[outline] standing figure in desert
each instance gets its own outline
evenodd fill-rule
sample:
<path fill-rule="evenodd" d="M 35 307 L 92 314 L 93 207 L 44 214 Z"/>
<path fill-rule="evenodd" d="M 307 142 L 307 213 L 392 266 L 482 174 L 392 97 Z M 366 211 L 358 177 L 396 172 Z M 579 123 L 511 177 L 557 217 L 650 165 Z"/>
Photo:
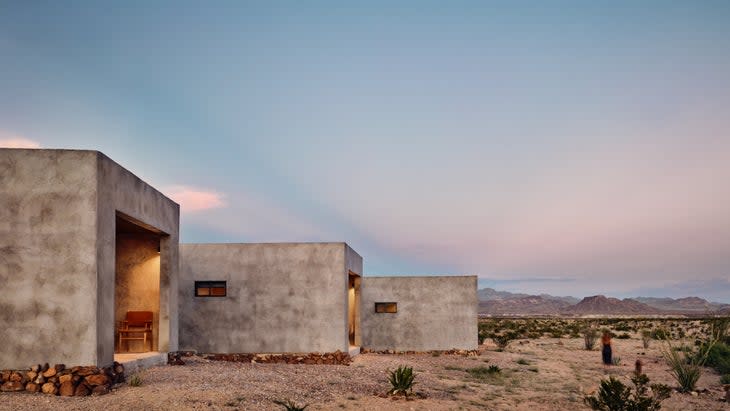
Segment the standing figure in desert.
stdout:
<path fill-rule="evenodd" d="M 609 330 L 604 330 L 601 340 L 602 348 L 602 357 L 604 365 L 612 365 L 612 354 L 611 339 L 611 335 Z"/>

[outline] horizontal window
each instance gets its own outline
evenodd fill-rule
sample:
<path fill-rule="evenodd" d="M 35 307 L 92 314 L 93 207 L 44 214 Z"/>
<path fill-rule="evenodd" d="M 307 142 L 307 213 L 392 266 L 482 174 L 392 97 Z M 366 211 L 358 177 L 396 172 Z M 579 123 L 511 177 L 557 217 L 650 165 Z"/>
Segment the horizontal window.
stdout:
<path fill-rule="evenodd" d="M 195 297 L 225 297 L 227 288 L 226 281 L 195 281 Z"/>
<path fill-rule="evenodd" d="M 375 313 L 397 313 L 397 303 L 395 302 L 376 302 L 375 305 Z"/>

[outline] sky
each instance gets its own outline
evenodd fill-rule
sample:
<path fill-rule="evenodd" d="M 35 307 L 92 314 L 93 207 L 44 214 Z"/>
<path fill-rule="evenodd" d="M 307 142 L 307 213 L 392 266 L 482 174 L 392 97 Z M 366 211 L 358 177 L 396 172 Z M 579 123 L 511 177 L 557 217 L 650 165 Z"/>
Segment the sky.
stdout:
<path fill-rule="evenodd" d="M 497 2 L 484 1 L 252 2 L 36 2 L 0 1 L 0 146 L 93 149 L 101 151 L 181 204 L 181 242 L 345 241 L 364 257 L 366 275 L 411 274 L 477 274 L 481 286 L 516 292 L 579 296 L 698 296 L 730 304 L 730 6 L 727 1 Z"/>

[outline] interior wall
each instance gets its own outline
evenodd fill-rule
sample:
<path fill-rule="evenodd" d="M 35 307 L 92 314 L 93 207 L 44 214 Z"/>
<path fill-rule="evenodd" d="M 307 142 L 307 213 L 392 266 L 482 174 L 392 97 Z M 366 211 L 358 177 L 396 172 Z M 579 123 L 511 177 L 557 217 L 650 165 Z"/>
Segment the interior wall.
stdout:
<path fill-rule="evenodd" d="M 160 269 L 159 237 L 151 235 L 124 233 L 118 233 L 116 243 L 115 311 L 115 326 L 126 318 L 127 311 L 153 311 L 153 322 L 152 351 L 157 351 L 159 347 Z M 136 340 L 124 341 L 120 348 L 118 337 L 115 333 L 115 351 L 130 352 L 149 351 L 149 345 L 143 346 L 145 342 Z"/>

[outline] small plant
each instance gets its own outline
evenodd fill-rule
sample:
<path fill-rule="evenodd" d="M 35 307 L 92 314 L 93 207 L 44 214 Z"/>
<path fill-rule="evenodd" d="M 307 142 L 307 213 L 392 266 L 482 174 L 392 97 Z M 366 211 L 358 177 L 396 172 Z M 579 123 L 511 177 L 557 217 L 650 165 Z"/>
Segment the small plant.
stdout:
<path fill-rule="evenodd" d="M 399 366 L 395 371 L 389 371 L 389 381 L 392 387 L 387 394 L 393 395 L 402 394 L 407 398 L 408 394 L 412 392 L 412 388 L 415 383 L 414 381 L 415 377 L 412 367 L 403 366 Z"/>
<path fill-rule="evenodd" d="M 584 339 L 584 346 L 586 350 L 594 350 L 598 337 L 598 331 L 592 327 L 587 327 L 582 332 Z"/>
<path fill-rule="evenodd" d="M 274 403 L 283 407 L 288 411 L 302 411 L 306 409 L 309 405 L 300 406 L 298 405 L 293 401 L 289 399 L 287 399 L 283 401 L 279 400 L 275 400 L 273 401 Z"/>
<path fill-rule="evenodd" d="M 530 365 L 529 361 L 523 358 L 521 358 L 517 360 L 516 363 L 522 365 Z"/>
<path fill-rule="evenodd" d="M 720 383 L 724 385 L 730 384 L 730 374 L 726 374 L 720 377 Z"/>
<path fill-rule="evenodd" d="M 671 389 L 665 385 L 659 384 L 651 384 L 651 396 L 647 395 L 649 391 L 647 387 L 650 379 L 644 374 L 640 374 L 636 373 L 631 379 L 635 388 L 633 390 L 625 385 L 619 380 L 611 376 L 606 380 L 602 380 L 598 394 L 595 396 L 588 396 L 584 397 L 584 403 L 594 410 L 607 411 L 648 411 L 659 410 L 661 401 L 662 401 L 670 396 Z"/>
<path fill-rule="evenodd" d="M 612 359 L 612 364 L 615 366 L 619 366 L 621 363 L 621 358 L 618 356 L 613 356 Z"/>
<path fill-rule="evenodd" d="M 650 344 L 651 338 L 651 331 L 646 329 L 645 329 L 641 331 L 641 337 L 644 349 L 648 349 Z"/>
<path fill-rule="evenodd" d="M 134 375 L 130 377 L 129 384 L 129 385 L 133 387 L 137 387 L 141 386 L 143 382 L 141 377 L 137 374 L 134 374 Z"/>

